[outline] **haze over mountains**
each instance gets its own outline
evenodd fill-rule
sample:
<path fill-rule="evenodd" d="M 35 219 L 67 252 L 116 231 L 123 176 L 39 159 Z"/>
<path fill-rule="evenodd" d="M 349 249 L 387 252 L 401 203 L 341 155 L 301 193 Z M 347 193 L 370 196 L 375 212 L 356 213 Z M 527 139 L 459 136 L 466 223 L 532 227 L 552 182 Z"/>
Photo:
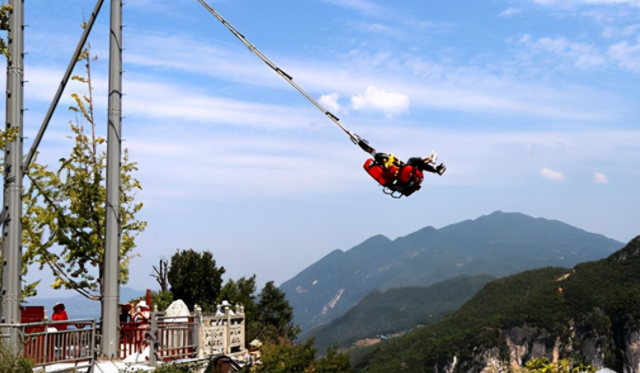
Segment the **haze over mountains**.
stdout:
<path fill-rule="evenodd" d="M 550 266 L 571 268 L 578 263 L 600 259 L 621 248 L 624 244 L 601 235 L 588 232 L 558 221 L 536 218 L 518 213 L 505 213 L 497 211 L 492 214 L 454 224 L 438 229 L 427 227 L 403 237 L 391 240 L 381 235 L 374 236 L 346 252 L 335 250 L 280 286 L 294 309 L 294 322 L 302 325 L 305 330 L 330 321 L 342 315 L 372 291 L 411 286 L 427 286 L 456 276 L 485 274 L 495 277 L 501 277 L 531 269 Z"/>
<path fill-rule="evenodd" d="M 329 323 L 300 334 L 298 338 L 304 340 L 311 338 L 315 339 L 315 347 L 320 351 L 324 351 L 330 346 L 337 342 L 341 348 L 350 348 L 357 340 L 407 331 L 414 328 L 418 325 L 428 325 L 438 321 L 452 313 L 473 296 L 494 278 L 487 275 L 460 276 L 426 287 L 417 287 L 413 286 L 388 290 L 384 292 L 372 291 L 355 306 L 343 315 L 333 320 Z"/>

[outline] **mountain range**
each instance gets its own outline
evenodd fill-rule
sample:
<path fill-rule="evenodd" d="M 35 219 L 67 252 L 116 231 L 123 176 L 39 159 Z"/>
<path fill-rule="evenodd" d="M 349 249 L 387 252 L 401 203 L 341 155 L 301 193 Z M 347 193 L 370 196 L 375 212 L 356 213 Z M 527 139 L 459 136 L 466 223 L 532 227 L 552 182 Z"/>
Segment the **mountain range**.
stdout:
<path fill-rule="evenodd" d="M 347 251 L 335 250 L 281 285 L 280 289 L 285 292 L 287 299 L 294 308 L 294 323 L 300 324 L 304 331 L 327 323 L 348 311 L 372 291 L 411 286 L 428 286 L 461 275 L 476 275 L 485 274 L 498 278 L 531 269 L 549 266 L 570 268 L 578 263 L 604 258 L 625 245 L 621 242 L 568 225 L 559 221 L 535 218 L 519 213 L 506 213 L 497 211 L 492 214 L 450 225 L 439 229 L 427 227 L 403 237 L 392 240 L 382 235 L 374 236 Z"/>

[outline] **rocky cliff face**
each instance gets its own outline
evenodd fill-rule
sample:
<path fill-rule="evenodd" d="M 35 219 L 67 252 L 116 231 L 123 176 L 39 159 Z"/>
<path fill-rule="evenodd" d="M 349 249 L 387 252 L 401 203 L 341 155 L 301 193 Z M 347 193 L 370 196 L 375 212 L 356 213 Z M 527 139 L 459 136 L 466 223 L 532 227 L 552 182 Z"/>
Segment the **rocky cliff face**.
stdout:
<path fill-rule="evenodd" d="M 625 342 L 626 349 L 625 350 L 625 360 L 624 362 L 623 373 L 640 373 L 640 331 L 637 330 L 630 332 L 626 335 Z"/>
<path fill-rule="evenodd" d="M 597 369 L 607 368 L 626 373 L 640 373 L 640 330 L 626 330 L 623 336 L 624 346 L 619 346 L 624 353 L 624 363 L 622 367 L 613 367 L 607 365 L 607 355 L 615 352 L 609 344 L 611 340 L 608 335 L 600 335 L 592 330 L 588 331 L 577 332 L 571 325 L 569 329 L 570 334 L 564 338 L 550 334 L 546 330 L 535 327 L 524 326 L 503 330 L 504 341 L 508 350 L 508 358 L 500 353 L 501 349 L 496 347 L 476 352 L 470 359 L 472 368 L 467 372 L 496 373 L 519 370 L 530 360 L 538 358 L 546 358 L 551 362 L 557 362 L 562 359 L 570 359 L 577 358 Z M 442 366 L 436 367 L 435 372 L 455 372 L 459 366 L 459 359 L 456 355 L 453 360 Z"/>

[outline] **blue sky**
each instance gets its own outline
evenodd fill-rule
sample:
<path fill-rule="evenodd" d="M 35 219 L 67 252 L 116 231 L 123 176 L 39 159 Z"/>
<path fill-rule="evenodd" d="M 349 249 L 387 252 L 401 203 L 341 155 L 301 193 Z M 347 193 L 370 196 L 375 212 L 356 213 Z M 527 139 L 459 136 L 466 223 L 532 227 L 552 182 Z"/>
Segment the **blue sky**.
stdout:
<path fill-rule="evenodd" d="M 195 0 L 128 0 L 124 9 L 124 57 L 123 144 L 140 167 L 138 176 L 144 188 L 138 198 L 146 204 L 140 216 L 150 224 L 139 237 L 130 286 L 136 288 L 155 287 L 150 266 L 180 248 L 210 250 L 232 279 L 257 273 L 259 283 L 285 281 L 336 248 L 346 250 L 373 235 L 403 236 L 430 224 L 436 228 L 503 209 L 560 221 L 625 242 L 640 234 L 640 46 L 640 0 L 475 0 L 471 1 L 277 0 L 211 1 L 213 7 L 307 91 L 337 115 L 346 126 L 370 141 L 375 148 L 406 158 L 436 151 L 449 168 L 443 177 L 427 175 L 422 191 L 407 199 L 391 200 L 361 168 L 366 157 L 337 127 L 251 53 Z M 80 24 L 94 6 L 93 0 L 67 0 L 55 4 L 44 0 L 32 0 L 26 3 L 26 39 L 25 135 L 33 140 L 82 30 Z M 82 88 L 71 83 L 41 145 L 40 162 L 51 163 L 69 152 L 68 128 L 70 93 Z M 89 41 L 99 59 L 94 65 L 96 113 L 106 120 L 108 0 Z M 43 297 L 55 294 L 42 284 L 38 289 Z M 32 270 L 31 279 L 45 275 Z"/>

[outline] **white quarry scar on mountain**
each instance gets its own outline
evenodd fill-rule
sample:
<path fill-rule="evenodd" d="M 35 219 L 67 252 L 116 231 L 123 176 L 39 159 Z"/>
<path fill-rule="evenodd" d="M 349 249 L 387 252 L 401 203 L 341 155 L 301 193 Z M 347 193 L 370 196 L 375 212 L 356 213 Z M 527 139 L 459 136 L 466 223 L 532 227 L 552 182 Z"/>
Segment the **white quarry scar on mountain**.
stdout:
<path fill-rule="evenodd" d="M 333 299 L 324 306 L 322 311 L 321 311 L 320 315 L 325 315 L 328 311 L 330 308 L 334 308 L 338 301 L 342 295 L 345 289 L 346 288 L 341 288 L 343 289 L 339 289 Z"/>

